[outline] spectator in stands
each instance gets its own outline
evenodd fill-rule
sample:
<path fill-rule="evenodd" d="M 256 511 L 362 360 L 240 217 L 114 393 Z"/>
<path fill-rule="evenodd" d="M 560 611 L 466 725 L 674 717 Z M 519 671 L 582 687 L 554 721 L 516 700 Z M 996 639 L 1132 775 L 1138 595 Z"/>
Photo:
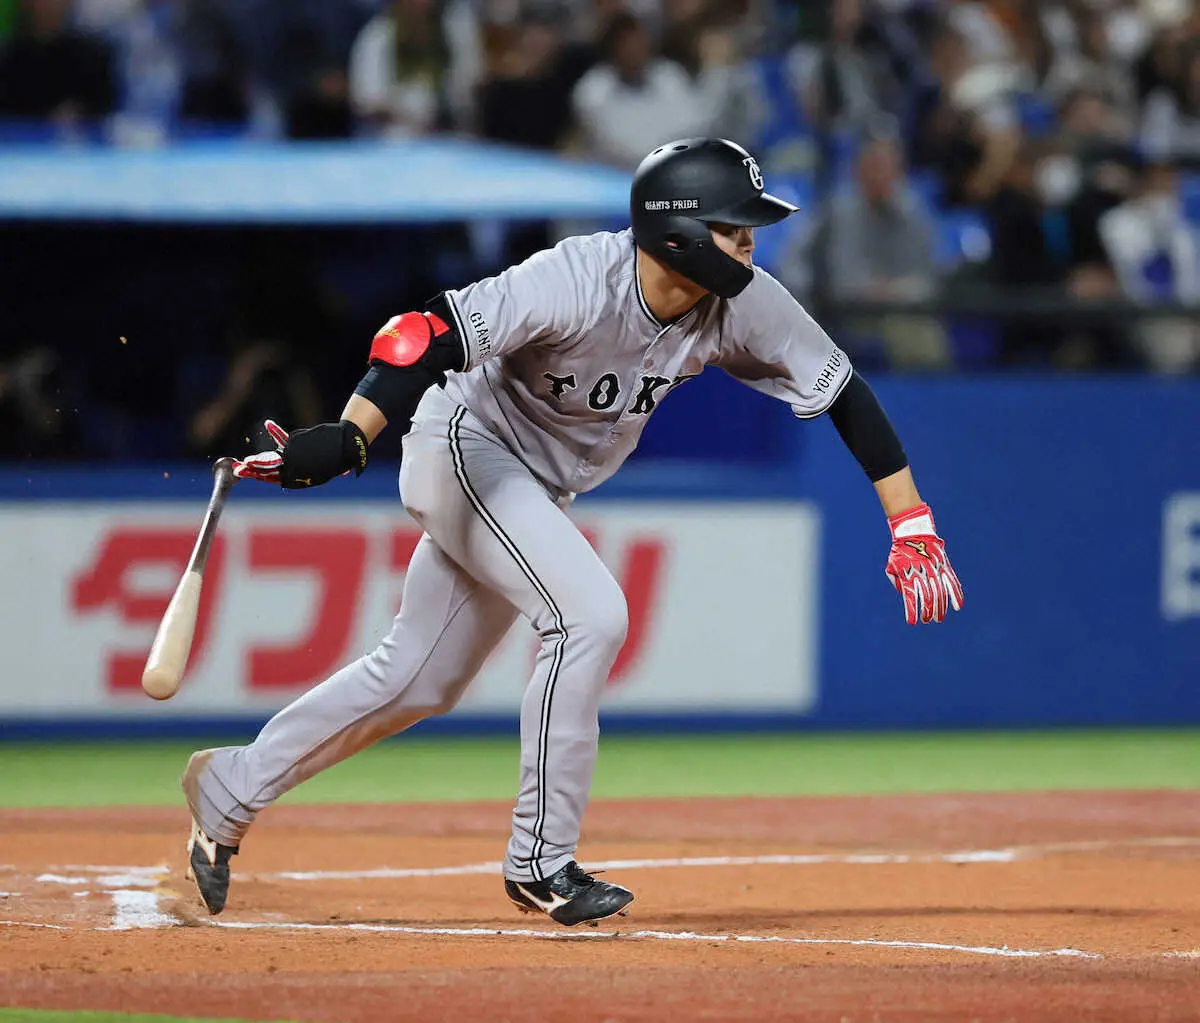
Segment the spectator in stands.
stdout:
<path fill-rule="evenodd" d="M 1099 237 L 1098 222 L 1103 214 L 1129 197 L 1134 186 L 1133 169 L 1136 159 L 1130 136 L 1130 125 L 1103 93 L 1080 88 L 1068 94 L 1059 108 L 1057 143 L 1060 150 L 1043 171 L 1043 196 L 1051 205 L 1066 208 L 1069 220 L 1073 265 L 1088 264 L 1107 265 L 1107 255 Z"/>
<path fill-rule="evenodd" d="M 242 124 L 250 114 L 249 69 L 246 51 L 238 36 L 234 20 L 223 0 L 177 0 L 178 12 L 174 37 L 180 53 L 183 74 L 179 110 L 180 117 L 198 121 Z"/>
<path fill-rule="evenodd" d="M 225 324 L 224 346 L 228 354 L 223 378 L 214 395 L 206 389 L 202 393 L 206 399 L 189 421 L 187 437 L 191 453 L 210 457 L 249 450 L 259 438 L 246 432 L 260 427 L 265 416 L 274 418 L 287 428 L 321 418 L 320 381 L 335 375 L 339 353 L 329 350 L 328 338 L 336 333 L 329 298 L 309 254 L 314 251 L 283 232 L 265 232 L 246 241 L 236 275 L 237 285 L 231 315 Z M 183 406 L 196 408 L 195 394 Z"/>
<path fill-rule="evenodd" d="M 1181 52 L 1178 72 L 1173 80 L 1151 93 L 1145 104 L 1141 129 L 1142 147 L 1145 151 L 1163 159 L 1184 164 L 1193 169 L 1200 169 L 1200 38 L 1193 38 Z"/>
<path fill-rule="evenodd" d="M 703 51 L 701 71 L 693 80 L 679 64 L 659 57 L 644 24 L 633 15 L 622 13 L 613 17 L 600 44 L 602 61 L 590 69 L 577 84 L 572 95 L 576 132 L 575 147 L 595 158 L 628 168 L 635 167 L 648 150 L 672 138 L 714 134 L 729 124 L 729 112 L 738 100 L 738 80 L 732 67 L 738 57 L 733 39 L 719 32 L 711 36 Z"/>
<path fill-rule="evenodd" d="M 250 432 L 260 428 L 264 418 L 273 418 L 290 428 L 291 424 L 313 422 L 320 418 L 321 410 L 316 387 L 303 362 L 283 342 L 260 340 L 234 351 L 220 390 L 191 420 L 188 430 L 188 442 L 192 453 L 209 458 L 249 450 L 261 439 Z"/>
<path fill-rule="evenodd" d="M 215 0 L 87 0 L 80 13 L 115 45 L 122 98 L 120 111 L 112 126 L 114 139 L 120 143 L 141 144 L 162 143 L 176 127 L 179 117 L 189 121 L 192 127 L 213 125 L 240 130 L 252 112 L 250 70 L 246 48 L 233 13 L 239 8 Z"/>
<path fill-rule="evenodd" d="M 273 119 L 287 138 L 345 138 L 353 133 L 347 74 L 350 51 L 354 40 L 376 8 L 373 0 L 239 0 L 233 6 L 240 38 L 246 49 L 255 85 L 260 117 Z"/>
<path fill-rule="evenodd" d="M 479 131 L 487 139 L 538 149 L 556 149 L 566 143 L 571 125 L 571 96 L 573 88 L 590 64 L 591 52 L 587 46 L 566 39 L 566 23 L 560 15 L 535 14 L 524 17 L 496 34 L 501 38 L 493 68 L 480 87 L 478 102 Z M 497 247 L 489 259 L 485 252 L 476 251 L 484 264 L 511 265 L 552 244 L 554 239 L 547 222 L 492 224 L 490 239 L 478 223 L 471 237 L 479 250 L 487 243 Z"/>
<path fill-rule="evenodd" d="M 716 32 L 732 34 L 740 52 L 758 52 L 770 45 L 768 12 L 753 0 L 662 0 L 660 37 L 662 57 L 677 63 L 695 78 L 709 64 L 704 51 L 706 46 L 711 44 L 710 35 Z"/>
<path fill-rule="evenodd" d="M 811 295 L 816 290 L 843 307 L 859 302 L 912 302 L 932 298 L 939 284 L 934 263 L 934 225 L 922 202 L 905 181 L 901 146 L 891 138 L 876 138 L 862 146 L 857 160 L 856 188 L 841 190 L 829 199 L 814 231 L 796 240 L 780 268 L 780 279 L 796 292 Z M 839 340 L 854 355 L 867 343 L 883 343 L 889 366 L 901 369 L 946 369 L 950 362 L 944 334 L 937 322 L 926 316 L 895 313 L 872 317 L 846 317 L 838 332 Z"/>
<path fill-rule="evenodd" d="M 1021 142 L 1020 122 L 1013 98 L 1020 78 L 1019 68 L 1008 62 L 976 62 L 966 38 L 952 27 L 942 26 L 931 43 L 931 64 L 939 85 L 923 99 L 923 106 L 918 115 L 913 158 L 918 165 L 934 168 L 943 176 L 945 199 L 949 205 L 984 204 L 994 197 L 1010 171 Z"/>
<path fill-rule="evenodd" d="M 788 56 L 789 75 L 808 120 L 822 132 L 847 131 L 854 134 L 874 131 L 889 112 L 894 115 L 901 112 L 893 105 L 898 98 L 895 77 L 881 54 L 865 45 L 866 24 L 861 0 L 831 0 L 827 33 L 822 33 L 819 42 L 801 42 Z"/>
<path fill-rule="evenodd" d="M 701 68 L 701 57 L 698 44 L 700 36 L 704 29 L 720 17 L 720 0 L 664 0 L 662 28 L 659 34 L 661 41 L 661 53 L 664 58 L 675 62 L 691 75 L 697 75 Z"/>
<path fill-rule="evenodd" d="M 1087 218 L 1098 215 L 1093 199 L 1083 206 L 1081 170 L 1076 160 L 1057 143 L 1041 144 L 1026 141 L 988 208 L 992 229 L 992 257 L 989 268 L 992 282 L 1019 307 L 1024 302 L 1047 301 L 1065 308 L 1072 302 L 1111 300 L 1119 297 L 1102 248 L 1089 235 L 1097 229 Z M 1001 361 L 1010 365 L 1054 365 L 1064 368 L 1120 365 L 1126 361 L 1125 343 L 1118 328 L 1093 322 L 1074 326 L 1068 320 L 1037 318 L 1008 318 L 1001 321 Z"/>
<path fill-rule="evenodd" d="M 115 95 L 110 49 L 100 38 L 75 32 L 70 25 L 71 8 L 68 0 L 21 0 L 17 30 L 0 53 L 0 116 L 56 119 L 62 123 L 103 116 L 113 110 Z"/>
<path fill-rule="evenodd" d="M 349 81 L 351 105 L 356 116 L 372 131 L 397 136 L 426 134 L 470 121 L 470 103 L 479 72 L 481 51 L 478 26 L 469 0 L 395 0 L 362 28 L 351 51 Z"/>
<path fill-rule="evenodd" d="M 552 13 L 563 17 L 572 41 L 595 48 L 599 43 L 612 19 L 619 14 L 629 14 L 640 19 L 654 37 L 659 39 L 666 9 L 674 0 L 483 0 L 496 8 L 512 10 L 511 20 L 522 7 L 545 14 Z M 691 0 L 683 0 L 686 5 Z"/>
<path fill-rule="evenodd" d="M 1136 64 L 1150 43 L 1151 27 L 1141 0 L 1111 0 L 1104 14 L 1105 27 L 1109 47 L 1114 59 L 1132 74 Z"/>
<path fill-rule="evenodd" d="M 523 19 L 510 29 L 506 42 L 501 48 L 492 72 L 481 85 L 479 99 L 479 129 L 484 138 L 541 149 L 556 149 L 564 139 L 570 125 L 571 113 L 570 93 L 585 68 L 579 68 L 578 54 L 567 48 L 560 20 L 536 16 Z"/>
<path fill-rule="evenodd" d="M 354 133 L 354 123 L 350 107 L 347 75 L 341 67 L 323 61 L 312 66 L 310 72 L 295 83 L 294 89 L 282 94 L 283 131 L 287 138 L 299 140 L 308 139 L 347 139 Z"/>
<path fill-rule="evenodd" d="M 1099 232 L 1125 297 L 1149 306 L 1160 302 L 1200 307 L 1200 243 L 1195 230 L 1186 222 L 1179 199 L 1177 170 L 1170 163 L 1154 159 L 1145 166 L 1136 196 L 1105 214 L 1100 220 Z M 1134 337 L 1147 367 L 1160 372 L 1185 372 L 1200 369 L 1200 321 L 1195 313 L 1184 316 L 1177 314 L 1141 324 Z"/>
<path fill-rule="evenodd" d="M 1039 94 L 1048 102 L 1057 105 L 1073 92 L 1081 90 L 1098 93 L 1125 117 L 1131 117 L 1136 109 L 1134 82 L 1128 64 L 1119 57 L 1110 39 L 1109 22 L 1103 11 L 1066 3 L 1036 6 L 1032 13 L 1039 27 L 1044 48 L 1045 65 L 1034 69 Z"/>
<path fill-rule="evenodd" d="M 1016 49 L 1008 27 L 992 4 L 978 0 L 950 0 L 947 18 L 948 25 L 966 42 L 972 64 L 1007 63 L 1015 59 Z"/>
<path fill-rule="evenodd" d="M 0 363 L 0 459 L 54 459 L 78 457 L 82 452 L 82 435 L 73 403 L 64 395 L 58 356 L 47 346 L 32 349 Z"/>
<path fill-rule="evenodd" d="M 1064 197 L 1062 186 L 1055 181 L 1054 157 L 1048 153 L 1044 165 L 1035 144 L 1025 142 L 986 207 L 991 220 L 992 252 L 990 268 L 993 281 L 1002 291 L 1026 299 L 1033 293 L 1062 295 L 1070 257 L 1065 225 L 1056 201 Z M 1046 361 L 1057 348 L 1060 330 L 1057 324 L 1035 321 L 1007 320 L 1002 322 L 1002 360 L 1008 364 Z M 1056 217 L 1047 216 L 1051 208 L 1056 210 Z"/>
<path fill-rule="evenodd" d="M 1172 91 L 1178 82 L 1182 66 L 1183 51 L 1188 35 L 1186 28 L 1178 22 L 1170 22 L 1159 26 L 1134 68 L 1138 103 L 1144 105 L 1150 96 L 1162 91 Z"/>
<path fill-rule="evenodd" d="M 89 22 L 103 27 L 106 36 L 114 41 L 117 54 L 122 95 L 121 108 L 111 124 L 112 139 L 119 145 L 159 145 L 169 137 L 179 110 L 184 72 L 182 55 L 177 36 L 181 9 L 169 0 L 139 0 L 123 14 L 120 6 L 89 5 Z"/>

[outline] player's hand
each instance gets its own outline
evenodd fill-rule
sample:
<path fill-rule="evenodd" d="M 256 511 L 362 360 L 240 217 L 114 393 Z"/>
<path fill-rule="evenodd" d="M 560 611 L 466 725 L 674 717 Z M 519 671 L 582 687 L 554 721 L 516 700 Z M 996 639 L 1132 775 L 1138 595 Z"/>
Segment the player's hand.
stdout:
<path fill-rule="evenodd" d="M 960 611 L 964 600 L 963 588 L 948 559 L 944 542 L 936 533 L 931 511 L 926 503 L 888 518 L 893 539 L 885 573 L 903 598 L 907 623 L 911 625 L 943 621 L 951 608 Z"/>
<path fill-rule="evenodd" d="M 283 453 L 290 435 L 273 420 L 267 419 L 264 426 L 276 444 L 276 450 L 262 452 L 234 461 L 233 473 L 236 477 L 254 479 L 269 483 L 280 484 L 280 473 L 283 462 Z"/>
<path fill-rule="evenodd" d="M 267 419 L 264 426 L 276 444 L 276 450 L 262 452 L 234 462 L 234 476 L 278 484 L 285 489 L 302 489 L 321 485 L 336 477 L 354 472 L 359 476 L 366 467 L 368 442 L 361 428 L 349 421 L 321 424 L 289 433 L 272 420 Z"/>

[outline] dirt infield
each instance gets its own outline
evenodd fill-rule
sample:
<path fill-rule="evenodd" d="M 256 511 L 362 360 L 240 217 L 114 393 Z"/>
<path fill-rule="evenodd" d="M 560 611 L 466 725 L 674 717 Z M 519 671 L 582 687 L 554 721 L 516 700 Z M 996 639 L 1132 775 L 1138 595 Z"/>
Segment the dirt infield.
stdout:
<path fill-rule="evenodd" d="M 971 796 L 599 802 L 589 810 L 582 856 L 637 892 L 631 915 L 613 925 L 569 930 L 513 911 L 501 894 L 498 862 L 508 833 L 507 804 L 276 807 L 264 814 L 237 859 L 229 909 L 214 921 L 201 913 L 182 876 L 186 810 L 0 811 L 0 1005 L 334 1021 L 433 1020 L 811 1020 L 849 1022 L 912 1020 L 1200 1020 L 1200 793 L 1141 792 Z"/>

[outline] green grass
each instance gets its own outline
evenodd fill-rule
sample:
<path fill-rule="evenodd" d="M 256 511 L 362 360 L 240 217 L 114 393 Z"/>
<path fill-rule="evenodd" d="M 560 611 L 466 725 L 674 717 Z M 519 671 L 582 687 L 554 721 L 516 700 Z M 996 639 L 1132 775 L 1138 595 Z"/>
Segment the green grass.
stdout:
<path fill-rule="evenodd" d="M 0 1008 L 0 1023 L 230 1023 L 226 1020 L 190 1018 L 161 1015 L 130 1014 L 94 1011 L 64 1011 L 54 1010 L 8 1009 Z"/>
<path fill-rule="evenodd" d="M 829 734 L 649 737 L 605 737 L 592 793 L 596 798 L 718 795 L 823 795 L 908 792 L 1020 791 L 1054 789 L 1200 788 L 1200 730 L 1127 731 Z M 515 739 L 458 739 L 413 737 L 379 744 L 309 781 L 284 799 L 294 802 L 428 801 L 514 798 L 519 753 Z M 0 806 L 156 805 L 180 803 L 177 779 L 195 743 L 175 742 L 0 744 Z"/>

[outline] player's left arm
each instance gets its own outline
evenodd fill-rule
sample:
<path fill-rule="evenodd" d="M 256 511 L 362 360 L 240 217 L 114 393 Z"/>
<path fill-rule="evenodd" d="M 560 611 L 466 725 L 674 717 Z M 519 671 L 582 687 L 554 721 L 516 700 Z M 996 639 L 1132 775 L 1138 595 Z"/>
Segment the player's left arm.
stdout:
<path fill-rule="evenodd" d="M 893 538 L 885 573 L 904 600 L 906 619 L 910 625 L 943 621 L 950 609 L 960 610 L 964 599 L 963 588 L 948 558 L 944 541 L 937 533 L 931 511 L 918 492 L 904 449 L 889 419 L 867 382 L 854 370 L 827 411 L 844 442 L 873 483 L 888 520 Z"/>
<path fill-rule="evenodd" d="M 314 487 L 351 472 L 360 475 L 368 464 L 368 448 L 389 422 L 403 423 L 406 429 L 422 396 L 431 387 L 443 383 L 448 372 L 465 368 L 466 353 L 462 340 L 434 313 L 411 312 L 391 318 L 374 337 L 366 372 L 346 404 L 338 422 L 323 424 L 289 433 L 270 419 L 265 425 L 277 447 L 234 462 L 235 475 L 279 484 L 287 490 Z"/>
<path fill-rule="evenodd" d="M 444 384 L 447 373 L 467 371 L 525 345 L 575 333 L 588 304 L 574 300 L 576 278 L 586 276 L 585 255 L 570 239 L 494 276 L 434 297 L 425 312 L 409 312 L 391 318 L 375 336 L 369 356 L 369 368 L 346 405 L 339 421 L 288 433 L 271 420 L 265 425 L 277 447 L 235 462 L 235 475 L 276 483 L 289 489 L 317 486 L 350 471 L 360 475 L 367 465 L 369 445 L 389 422 L 407 430 L 421 397 L 432 387 Z"/>
<path fill-rule="evenodd" d="M 960 609 L 964 593 L 936 530 L 931 511 L 918 492 L 903 447 L 887 415 L 866 381 L 855 371 L 846 355 L 798 302 L 766 272 L 756 268 L 755 281 L 727 307 L 730 343 L 718 364 L 751 387 L 788 403 L 797 417 L 810 418 L 828 413 L 848 448 L 873 483 L 888 519 L 893 539 L 885 573 L 902 596 L 908 623 L 943 621 L 950 608 Z"/>

